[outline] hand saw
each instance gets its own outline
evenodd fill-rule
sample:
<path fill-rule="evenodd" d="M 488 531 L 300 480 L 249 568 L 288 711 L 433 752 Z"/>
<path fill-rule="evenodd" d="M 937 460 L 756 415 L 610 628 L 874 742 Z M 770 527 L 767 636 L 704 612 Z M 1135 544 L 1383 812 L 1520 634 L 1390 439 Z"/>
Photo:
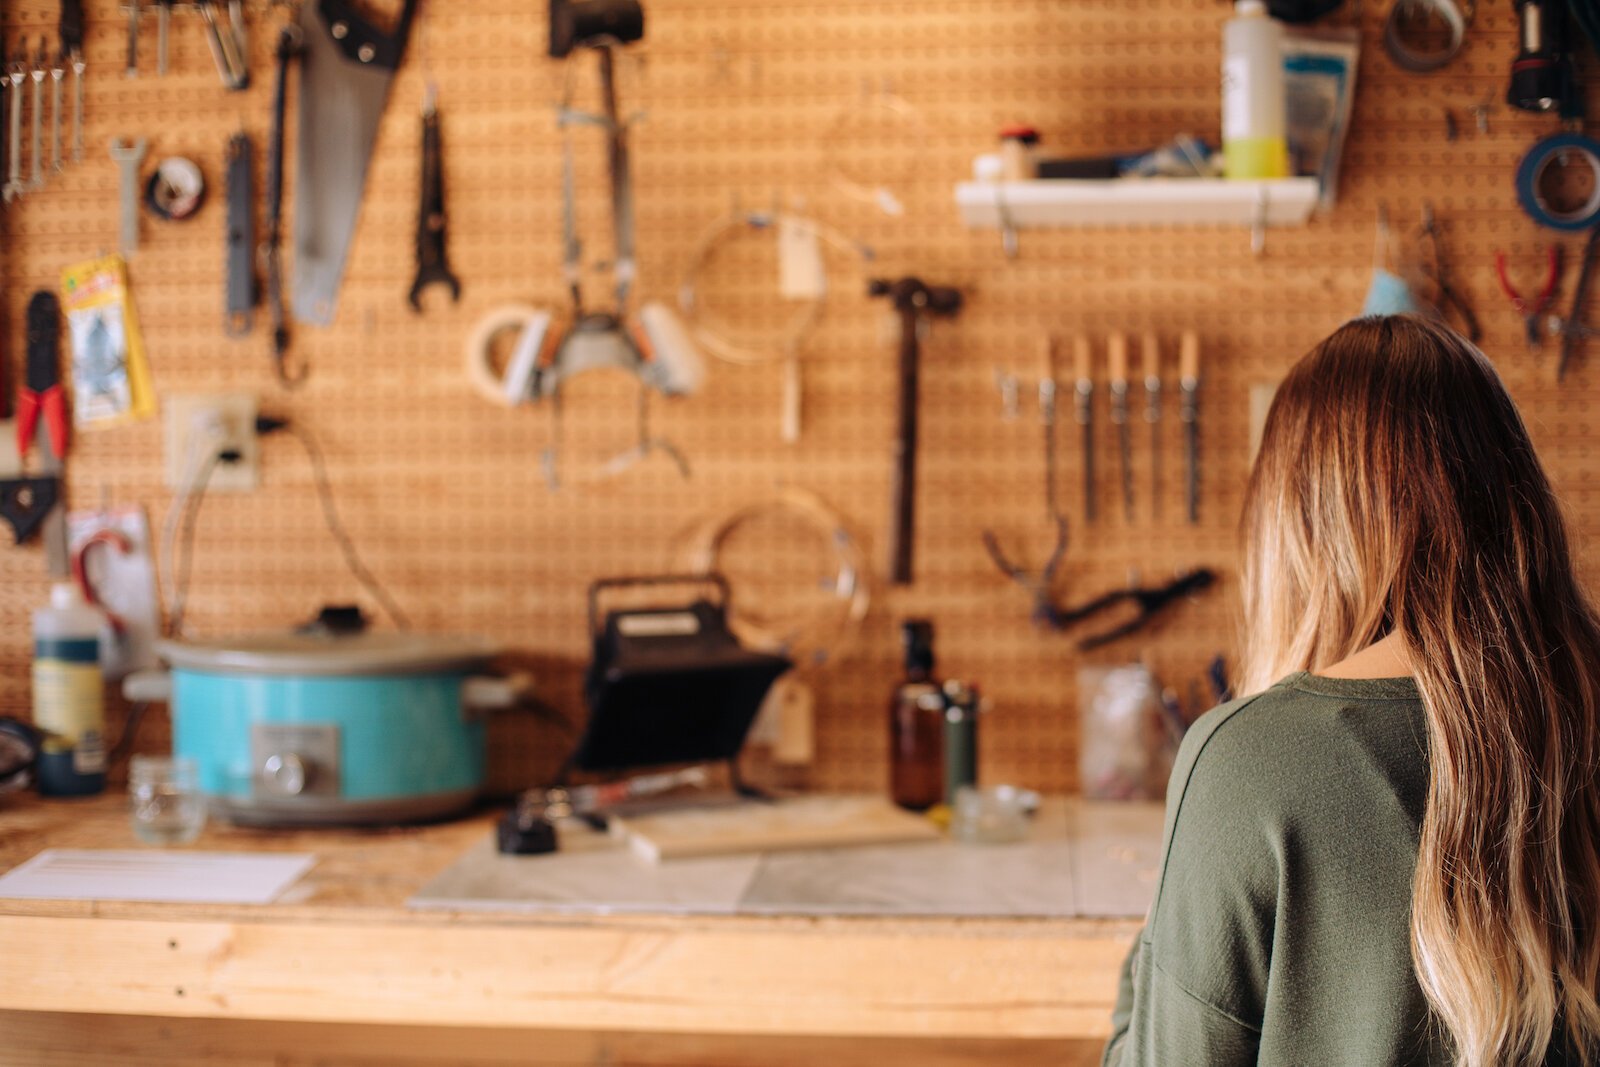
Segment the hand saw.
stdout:
<path fill-rule="evenodd" d="M 406 0 L 393 32 L 386 32 L 367 19 L 350 0 L 316 0 L 303 6 L 299 15 L 303 44 L 297 132 L 298 140 L 294 224 L 295 276 L 293 286 L 293 309 L 296 320 L 326 326 L 334 321 L 338 293 L 362 198 L 366 174 L 391 83 L 406 48 L 418 0 Z"/>

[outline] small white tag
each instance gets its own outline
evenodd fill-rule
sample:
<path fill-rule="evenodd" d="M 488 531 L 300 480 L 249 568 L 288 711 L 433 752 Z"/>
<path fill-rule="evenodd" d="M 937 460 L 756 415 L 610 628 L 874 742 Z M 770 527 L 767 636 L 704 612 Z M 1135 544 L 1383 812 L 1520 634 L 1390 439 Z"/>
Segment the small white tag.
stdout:
<path fill-rule="evenodd" d="M 820 300 L 827 295 L 827 277 L 819 240 L 813 228 L 784 217 L 779 220 L 777 235 L 780 273 L 779 288 L 781 297 L 791 300 Z"/>

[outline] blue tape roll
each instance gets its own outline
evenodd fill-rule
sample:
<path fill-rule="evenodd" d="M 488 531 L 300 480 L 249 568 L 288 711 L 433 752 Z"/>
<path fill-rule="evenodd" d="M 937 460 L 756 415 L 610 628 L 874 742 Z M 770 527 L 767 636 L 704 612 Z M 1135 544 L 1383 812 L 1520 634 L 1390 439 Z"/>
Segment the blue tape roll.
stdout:
<path fill-rule="evenodd" d="M 1524 212 L 1540 226 L 1570 232 L 1589 230 L 1600 220 L 1600 142 L 1576 133 L 1563 133 L 1541 140 L 1529 150 L 1519 165 L 1515 181 L 1517 195 Z M 1557 157 L 1564 154 L 1575 155 L 1588 163 L 1594 172 L 1594 183 L 1588 199 L 1581 207 L 1569 212 L 1554 211 L 1541 197 L 1538 187 L 1544 172 Z"/>

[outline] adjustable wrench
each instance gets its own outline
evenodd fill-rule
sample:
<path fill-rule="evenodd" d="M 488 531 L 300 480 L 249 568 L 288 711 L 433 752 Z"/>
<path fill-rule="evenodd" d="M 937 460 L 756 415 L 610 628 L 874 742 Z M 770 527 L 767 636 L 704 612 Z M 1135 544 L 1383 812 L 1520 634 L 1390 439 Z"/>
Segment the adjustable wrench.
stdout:
<path fill-rule="evenodd" d="M 65 73 L 65 57 L 58 51 L 49 69 L 52 81 L 51 100 L 51 169 L 53 173 L 60 173 L 63 169 L 61 138 L 62 84 Z"/>
<path fill-rule="evenodd" d="M 83 153 L 82 132 L 83 88 L 82 83 L 85 66 L 82 56 L 84 37 L 84 16 L 82 0 L 61 0 L 58 23 L 58 36 L 61 55 L 65 61 L 69 61 L 74 75 L 74 140 L 73 161 L 81 161 Z"/>
<path fill-rule="evenodd" d="M 139 169 L 146 152 L 147 142 L 142 138 L 130 144 L 114 138 L 110 144 L 110 157 L 119 164 L 121 171 L 120 195 L 121 206 L 120 250 L 125 257 L 133 255 L 137 250 L 139 239 Z"/>
<path fill-rule="evenodd" d="M 42 85 L 48 71 L 45 40 L 41 36 L 39 50 L 34 59 L 34 65 L 30 72 L 32 80 L 31 159 L 31 173 L 28 187 L 30 191 L 42 188 L 44 184 L 42 165 L 41 117 L 42 113 Z"/>

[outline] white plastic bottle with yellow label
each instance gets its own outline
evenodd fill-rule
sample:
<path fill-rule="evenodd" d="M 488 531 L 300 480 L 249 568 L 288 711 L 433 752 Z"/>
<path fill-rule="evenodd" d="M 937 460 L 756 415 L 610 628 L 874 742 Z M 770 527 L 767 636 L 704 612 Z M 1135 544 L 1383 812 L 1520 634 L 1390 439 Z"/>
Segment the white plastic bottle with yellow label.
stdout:
<path fill-rule="evenodd" d="M 106 760 L 103 678 L 99 660 L 99 641 L 105 615 L 87 602 L 74 584 L 63 582 L 52 586 L 50 605 L 33 612 L 33 628 L 35 651 L 32 674 L 34 724 L 45 735 L 37 767 L 39 793 L 48 796 L 85 796 L 104 791 Z"/>
<path fill-rule="evenodd" d="M 1237 0 L 1235 15 L 1224 25 L 1222 75 L 1222 133 L 1225 177 L 1232 179 L 1275 179 L 1290 175 L 1286 135 L 1287 111 L 1283 53 L 1283 27 L 1269 16 L 1264 0 Z"/>

